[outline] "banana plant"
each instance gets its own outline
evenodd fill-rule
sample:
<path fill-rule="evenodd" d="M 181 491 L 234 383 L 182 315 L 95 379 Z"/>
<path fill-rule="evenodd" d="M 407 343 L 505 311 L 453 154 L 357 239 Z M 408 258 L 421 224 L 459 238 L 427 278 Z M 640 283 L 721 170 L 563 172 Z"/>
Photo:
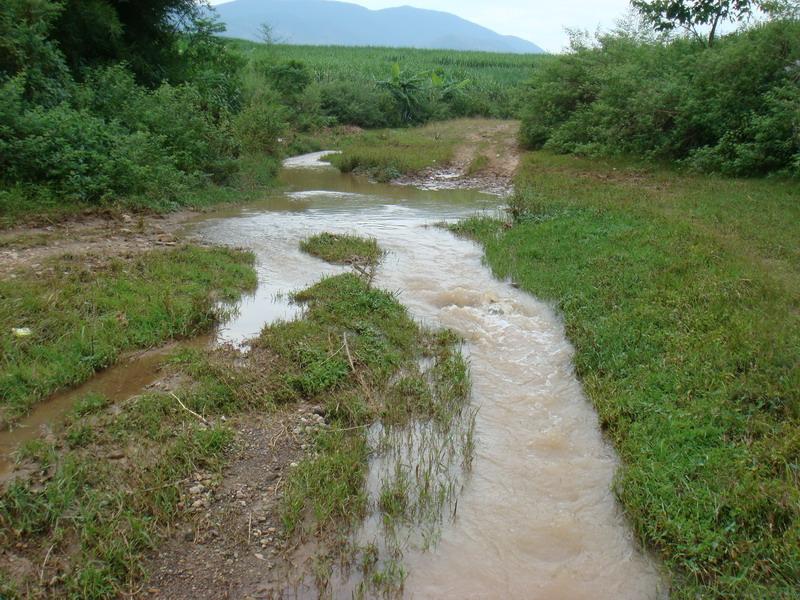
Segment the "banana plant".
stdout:
<path fill-rule="evenodd" d="M 389 79 L 377 82 L 379 86 L 388 91 L 399 105 L 401 112 L 401 117 L 404 122 L 414 122 L 420 114 L 424 98 L 425 90 L 424 84 L 426 80 L 421 75 L 402 70 L 399 63 L 393 63 Z"/>

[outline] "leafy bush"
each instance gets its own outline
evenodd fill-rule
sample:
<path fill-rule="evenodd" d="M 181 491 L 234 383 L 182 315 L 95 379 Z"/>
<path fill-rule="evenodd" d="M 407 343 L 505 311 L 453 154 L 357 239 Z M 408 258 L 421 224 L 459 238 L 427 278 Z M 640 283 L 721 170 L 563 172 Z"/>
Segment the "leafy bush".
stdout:
<path fill-rule="evenodd" d="M 173 157 L 168 154 L 161 139 L 145 131 L 131 133 L 115 122 L 110 123 L 84 110 L 77 110 L 64 103 L 52 108 L 38 106 L 25 110 L 16 104 L 17 110 L 7 110 L 15 105 L 12 91 L 7 85 L 0 92 L 4 98 L 0 103 L 0 166 L 3 172 L 2 177 L 6 183 L 21 182 L 46 185 L 69 201 L 95 202 L 121 194 L 147 194 L 153 192 L 170 197 L 190 181 L 178 168 Z"/>
<path fill-rule="evenodd" d="M 393 109 L 392 99 L 387 92 L 379 89 L 373 84 L 362 82 L 331 81 L 320 85 L 321 109 L 325 114 L 335 118 L 339 124 L 354 125 L 366 128 L 379 128 L 392 126 L 397 124 L 390 116 Z"/>
<path fill-rule="evenodd" d="M 539 63 L 524 99 L 522 139 L 528 147 L 590 155 L 628 154 L 654 159 L 682 161 L 693 168 L 745 176 L 773 173 L 800 175 L 797 167 L 800 145 L 798 134 L 800 107 L 796 66 L 800 56 L 800 22 L 776 21 L 723 37 L 711 49 L 684 38 L 666 42 L 648 40 L 623 32 L 599 37 L 595 46 L 576 39 L 570 53 Z"/>
<path fill-rule="evenodd" d="M 278 104 L 273 102 L 266 96 L 260 95 L 253 99 L 249 105 L 237 116 L 234 127 L 243 149 L 248 152 L 259 153 L 274 153 L 278 150 L 279 139 L 287 129 L 286 112 L 284 108 Z"/>
<path fill-rule="evenodd" d="M 209 20 L 191 19 L 176 37 L 173 23 L 163 30 L 164 23 L 146 25 L 156 38 L 168 40 L 171 48 L 153 55 L 180 56 L 182 61 L 147 65 L 150 76 L 162 67 L 173 79 L 148 88 L 136 82 L 144 74 L 126 62 L 113 62 L 119 52 L 128 56 L 134 45 L 131 40 L 109 39 L 90 48 L 80 37 L 129 35 L 119 28 L 130 16 L 102 1 L 57 3 L 50 0 L 13 0 L 0 6 L 0 182 L 9 192 L 2 195 L 2 203 L 36 207 L 43 198 L 48 206 L 56 199 L 62 202 L 96 203 L 123 197 L 137 197 L 149 206 L 169 207 L 188 186 L 227 182 L 236 170 L 240 145 L 232 122 L 242 106 L 240 71 L 244 61 L 215 36 L 220 27 Z M 190 0 L 161 0 L 151 3 L 157 12 L 171 6 L 188 15 L 196 15 Z M 134 58 L 141 62 L 153 40 L 142 40 L 142 54 Z M 276 138 L 274 127 L 262 133 L 261 149 L 266 148 L 263 138 Z M 252 112 L 247 114 L 262 124 L 270 122 Z M 76 11 L 81 14 L 64 16 L 65 11 Z"/>

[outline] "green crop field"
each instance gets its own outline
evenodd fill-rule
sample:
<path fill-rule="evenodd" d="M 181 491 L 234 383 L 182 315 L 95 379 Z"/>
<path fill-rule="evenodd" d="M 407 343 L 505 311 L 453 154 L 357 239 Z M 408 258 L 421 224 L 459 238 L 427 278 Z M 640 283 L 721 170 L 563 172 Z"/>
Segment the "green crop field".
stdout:
<path fill-rule="evenodd" d="M 543 55 L 505 54 L 488 52 L 372 47 L 317 46 L 277 44 L 273 45 L 261 44 L 240 40 L 231 40 L 230 44 L 245 55 L 254 57 L 271 56 L 278 60 L 302 60 L 310 66 L 320 80 L 348 77 L 381 79 L 387 77 L 394 62 L 415 71 L 421 71 L 442 68 L 479 83 L 510 84 L 514 85 L 522 83 L 530 77 L 532 66 L 549 57 Z"/>
<path fill-rule="evenodd" d="M 390 77 L 393 65 L 397 64 L 405 71 L 415 74 L 427 73 L 438 70 L 454 80 L 467 81 L 466 94 L 471 100 L 471 108 L 458 116 L 488 116 L 509 117 L 517 114 L 518 92 L 531 76 L 534 66 L 550 59 L 547 55 L 506 54 L 485 52 L 398 48 L 369 47 L 315 46 L 276 44 L 262 44 L 241 40 L 229 40 L 229 45 L 247 58 L 251 65 L 301 60 L 312 72 L 314 81 L 322 86 L 344 82 L 354 85 L 373 85 Z"/>

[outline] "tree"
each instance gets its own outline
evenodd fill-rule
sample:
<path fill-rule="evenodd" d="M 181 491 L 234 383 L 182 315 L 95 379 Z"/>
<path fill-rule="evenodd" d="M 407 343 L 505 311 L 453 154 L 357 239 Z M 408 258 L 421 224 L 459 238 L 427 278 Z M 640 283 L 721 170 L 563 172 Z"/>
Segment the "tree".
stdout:
<path fill-rule="evenodd" d="M 50 35 L 58 44 L 73 72 L 79 75 L 83 68 L 126 61 L 141 82 L 155 87 L 164 80 L 180 80 L 184 62 L 179 51 L 178 42 L 187 31 L 191 30 L 196 20 L 206 18 L 209 12 L 207 0 L 136 0 L 59 0 L 60 12 Z M 25 0 L 31 4 L 41 0 Z"/>
<path fill-rule="evenodd" d="M 263 43 L 269 46 L 284 43 L 284 39 L 276 34 L 274 27 L 270 23 L 264 22 L 259 27 L 259 37 Z"/>
<path fill-rule="evenodd" d="M 784 19 L 792 19 L 796 20 L 800 19 L 800 0 L 765 0 L 762 4 L 762 9 L 773 18 Z"/>
<path fill-rule="evenodd" d="M 709 46 L 714 44 L 719 24 L 726 21 L 740 22 L 750 17 L 754 9 L 760 8 L 765 2 L 757 0 L 633 0 L 632 4 L 657 31 L 667 32 L 682 28 L 690 32 L 698 39 Z M 709 27 L 708 35 L 703 36 L 699 30 L 704 27 Z"/>

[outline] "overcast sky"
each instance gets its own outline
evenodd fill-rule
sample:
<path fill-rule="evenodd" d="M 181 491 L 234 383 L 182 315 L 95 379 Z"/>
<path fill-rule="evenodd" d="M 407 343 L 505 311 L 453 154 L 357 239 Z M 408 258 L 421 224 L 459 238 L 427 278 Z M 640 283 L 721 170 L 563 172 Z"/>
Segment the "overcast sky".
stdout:
<path fill-rule="evenodd" d="M 564 31 L 565 27 L 587 29 L 593 32 L 598 26 L 605 28 L 613 27 L 617 20 L 627 13 L 630 0 L 345 0 L 374 9 L 405 5 L 450 12 L 503 34 L 511 34 L 527 39 L 552 52 L 558 52 L 567 45 L 567 36 Z M 212 4 L 219 4 L 223 0 L 212 0 Z"/>

